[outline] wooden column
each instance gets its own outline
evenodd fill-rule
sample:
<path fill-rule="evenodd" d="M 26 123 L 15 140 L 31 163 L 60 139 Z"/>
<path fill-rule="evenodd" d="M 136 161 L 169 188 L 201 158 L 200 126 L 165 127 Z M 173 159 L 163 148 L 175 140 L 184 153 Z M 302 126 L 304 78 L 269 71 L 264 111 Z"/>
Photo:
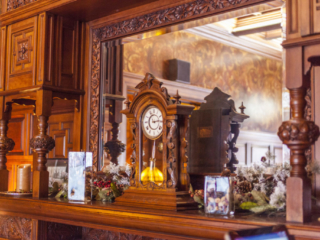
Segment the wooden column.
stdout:
<path fill-rule="evenodd" d="M 33 173 L 33 197 L 40 198 L 48 198 L 48 192 L 49 174 L 47 170 L 46 165 L 47 160 L 45 155 L 55 147 L 55 142 L 53 138 L 47 135 L 48 119 L 51 114 L 52 100 L 52 92 L 45 90 L 40 90 L 37 92 L 36 109 L 36 114 L 38 117 L 38 124 L 39 134 L 30 140 L 30 145 L 34 150 L 37 154 L 37 159 L 34 159 L 34 166 L 37 166 Z"/>
<path fill-rule="evenodd" d="M 307 222 L 311 220 L 312 213 L 311 206 L 311 180 L 307 177 L 307 173 L 305 169 L 307 162 L 305 151 L 319 138 L 319 128 L 313 121 L 309 121 L 304 118 L 306 103 L 305 97 L 307 89 L 310 87 L 310 70 L 304 75 L 301 87 L 289 89 L 290 95 L 291 119 L 284 122 L 279 129 L 278 134 L 279 138 L 291 149 L 290 164 L 292 167 L 290 174 L 290 176 L 287 181 L 287 204 L 286 202 L 287 212 L 286 216 L 287 221 L 302 222 Z M 315 66 L 319 58 L 310 58 L 311 66 Z"/>
<path fill-rule="evenodd" d="M 6 108 L 4 100 L 4 97 L 1 97 L 0 102 L 1 100 L 0 107 L 0 191 L 8 191 L 8 179 L 9 173 L 7 169 L 6 164 L 7 160 L 6 155 L 9 151 L 13 150 L 15 144 L 13 140 L 12 139 L 7 137 L 8 123 L 11 117 L 11 105 Z"/>

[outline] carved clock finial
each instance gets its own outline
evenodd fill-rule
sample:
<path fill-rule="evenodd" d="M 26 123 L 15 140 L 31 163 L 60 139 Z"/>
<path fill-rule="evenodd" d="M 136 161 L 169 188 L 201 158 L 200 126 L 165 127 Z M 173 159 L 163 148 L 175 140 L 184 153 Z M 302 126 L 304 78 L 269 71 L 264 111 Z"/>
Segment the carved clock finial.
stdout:
<path fill-rule="evenodd" d="M 130 107 L 131 101 L 129 99 L 124 102 L 124 103 L 127 107 L 128 110 Z"/>
<path fill-rule="evenodd" d="M 177 92 L 175 96 L 172 97 L 175 99 L 175 104 L 179 104 L 182 102 L 179 101 L 181 97 L 178 92 L 178 89 Z"/>
<path fill-rule="evenodd" d="M 239 108 L 241 110 L 241 114 L 244 114 L 244 110 L 247 108 L 243 105 L 243 101 L 241 105 Z"/>

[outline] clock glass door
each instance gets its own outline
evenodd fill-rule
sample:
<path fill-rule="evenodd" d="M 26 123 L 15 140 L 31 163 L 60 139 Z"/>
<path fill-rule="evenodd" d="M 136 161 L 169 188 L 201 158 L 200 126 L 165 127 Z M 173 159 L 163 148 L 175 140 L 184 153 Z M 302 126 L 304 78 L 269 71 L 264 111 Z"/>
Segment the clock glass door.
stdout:
<path fill-rule="evenodd" d="M 147 186 L 151 184 L 155 184 L 158 186 L 162 186 L 164 178 L 163 175 L 163 145 L 162 141 L 163 123 L 163 117 L 162 113 L 158 108 L 154 106 L 149 106 L 144 112 L 141 119 L 141 126 L 142 130 L 141 132 L 142 136 L 141 153 L 141 177 L 140 177 L 142 184 Z"/>

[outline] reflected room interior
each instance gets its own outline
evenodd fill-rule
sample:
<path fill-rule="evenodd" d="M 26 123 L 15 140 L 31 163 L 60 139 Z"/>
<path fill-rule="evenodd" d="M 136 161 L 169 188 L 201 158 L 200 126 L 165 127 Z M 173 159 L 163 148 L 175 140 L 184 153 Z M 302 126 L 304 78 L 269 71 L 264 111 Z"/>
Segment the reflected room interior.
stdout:
<path fill-rule="evenodd" d="M 108 83 L 112 78 L 123 77 L 122 96 L 131 102 L 133 98 L 136 86 L 143 78 L 146 73 L 150 73 L 163 83 L 172 97 L 179 91 L 182 104 L 194 106 L 196 111 L 216 86 L 232 98 L 239 113 L 239 106 L 244 106 L 244 113 L 250 117 L 241 124 L 236 146 L 238 150 L 236 155 L 240 165 L 248 166 L 254 163 L 260 163 L 262 157 L 268 155 L 272 164 L 282 164 L 289 161 L 289 150 L 281 141 L 277 135 L 277 131 L 283 120 L 289 119 L 289 94 L 285 87 L 284 80 L 284 71 L 283 50 L 281 44 L 285 37 L 285 7 L 278 1 L 262 4 L 227 13 L 214 16 L 128 37 L 112 42 L 106 43 L 104 54 L 104 64 L 114 64 L 124 70 L 112 76 L 105 73 L 104 91 L 111 87 Z M 129 163 L 132 152 L 131 146 L 133 141 L 130 131 L 130 125 L 124 115 L 119 126 L 118 139 L 125 144 L 126 149 L 118 158 L 119 164 Z M 101 129 L 103 144 L 112 138 L 112 121 L 110 121 L 110 104 L 106 93 L 103 98 L 102 111 L 102 119 L 104 123 Z M 156 157 L 161 155 L 162 143 L 160 138 L 154 141 L 144 138 L 143 162 L 146 167 L 154 151 Z M 112 157 L 100 146 L 100 169 L 103 170 L 110 162 Z M 172 68 L 179 68 L 182 79 L 177 79 L 173 72 Z M 155 166 L 161 170 L 160 161 L 156 161 Z M 121 58 L 115 52 L 121 52 Z"/>

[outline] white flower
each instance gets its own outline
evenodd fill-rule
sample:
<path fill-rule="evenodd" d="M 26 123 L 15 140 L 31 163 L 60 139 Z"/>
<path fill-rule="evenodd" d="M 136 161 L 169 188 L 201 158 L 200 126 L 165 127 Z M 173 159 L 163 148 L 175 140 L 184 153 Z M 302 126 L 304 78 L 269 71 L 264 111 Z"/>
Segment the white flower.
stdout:
<path fill-rule="evenodd" d="M 285 197 L 286 191 L 286 187 L 281 181 L 279 182 L 278 182 L 276 187 L 275 187 L 274 191 L 270 196 L 270 205 L 274 206 L 275 207 L 279 210 L 285 207 L 286 201 L 286 195 Z"/>
<path fill-rule="evenodd" d="M 120 166 L 115 164 L 111 162 L 110 163 L 109 165 L 105 167 L 105 172 L 107 172 L 111 174 L 118 174 L 120 169 Z"/>
<path fill-rule="evenodd" d="M 266 188 L 266 184 L 265 183 L 261 183 L 260 186 L 260 191 L 265 194 L 267 193 Z"/>
<path fill-rule="evenodd" d="M 125 185 L 127 185 L 125 186 L 130 185 L 130 183 L 129 178 L 123 178 L 119 180 L 119 184 Z"/>

